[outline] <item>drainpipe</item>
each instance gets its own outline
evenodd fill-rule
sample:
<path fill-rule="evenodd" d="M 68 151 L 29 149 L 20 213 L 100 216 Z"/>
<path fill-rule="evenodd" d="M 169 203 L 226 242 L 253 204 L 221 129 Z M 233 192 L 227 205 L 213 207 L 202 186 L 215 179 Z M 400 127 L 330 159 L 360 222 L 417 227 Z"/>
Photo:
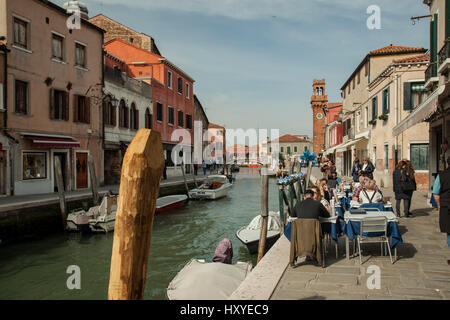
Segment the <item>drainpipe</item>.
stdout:
<path fill-rule="evenodd" d="M 394 94 L 394 99 L 395 119 L 395 127 L 398 123 L 398 80 L 398 76 L 396 72 L 396 68 L 394 65 L 394 87 L 395 85 Z M 394 149 L 396 154 L 398 154 L 398 136 L 395 136 Z M 395 158 L 394 156 L 394 160 L 395 162 Z"/>

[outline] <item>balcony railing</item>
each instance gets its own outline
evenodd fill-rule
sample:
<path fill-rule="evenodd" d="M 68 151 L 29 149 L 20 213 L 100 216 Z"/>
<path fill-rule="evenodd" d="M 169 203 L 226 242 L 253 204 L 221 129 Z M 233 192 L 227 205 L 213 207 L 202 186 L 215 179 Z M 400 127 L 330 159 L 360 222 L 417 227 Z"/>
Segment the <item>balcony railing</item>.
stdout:
<path fill-rule="evenodd" d="M 447 39 L 443 47 L 439 52 L 438 55 L 438 71 L 441 73 L 446 73 L 449 68 L 450 60 L 446 60 L 450 58 L 450 43 Z"/>

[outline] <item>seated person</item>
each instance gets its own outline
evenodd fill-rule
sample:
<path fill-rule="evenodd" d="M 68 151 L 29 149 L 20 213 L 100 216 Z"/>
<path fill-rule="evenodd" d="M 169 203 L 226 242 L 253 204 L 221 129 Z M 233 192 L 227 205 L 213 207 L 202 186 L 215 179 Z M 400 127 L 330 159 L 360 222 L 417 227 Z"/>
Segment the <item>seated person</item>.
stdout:
<path fill-rule="evenodd" d="M 365 177 L 361 175 L 358 178 L 358 182 L 354 182 L 354 186 L 353 187 L 355 192 L 364 182 L 364 179 Z"/>
<path fill-rule="evenodd" d="M 293 216 L 298 218 L 311 219 L 319 219 L 319 217 L 323 217 L 327 218 L 331 216 L 330 215 L 326 208 L 318 201 L 313 199 L 315 193 L 312 189 L 307 189 L 304 195 L 304 200 L 297 202 L 294 209 Z"/>
<path fill-rule="evenodd" d="M 343 187 L 343 183 L 341 179 L 337 177 L 337 173 L 336 172 L 332 172 L 329 177 L 329 178 L 327 182 L 328 188 L 332 189 L 336 189 L 339 185 L 342 189 Z"/>
<path fill-rule="evenodd" d="M 370 178 L 363 176 L 361 176 L 360 179 L 360 184 L 353 193 L 352 200 L 355 201 L 359 201 L 359 195 L 361 191 L 365 189 L 365 186 L 366 182 L 370 180 Z M 375 190 L 381 193 L 381 192 L 375 183 Z"/>
<path fill-rule="evenodd" d="M 319 180 L 318 186 L 323 199 L 324 199 L 330 202 L 331 198 L 327 183 L 327 179 L 323 178 Z"/>
<path fill-rule="evenodd" d="M 323 197 L 320 191 L 319 187 L 315 186 L 310 189 L 314 191 L 314 194 L 313 199 L 322 203 L 322 204 L 327 210 L 327 211 L 331 213 L 331 207 L 329 202 L 325 199 Z"/>
<path fill-rule="evenodd" d="M 370 179 L 369 180 L 365 182 L 365 187 L 359 194 L 359 203 L 363 204 L 366 203 L 374 203 L 381 202 L 383 201 L 383 197 L 379 191 L 375 189 L 376 185 L 375 181 Z"/>

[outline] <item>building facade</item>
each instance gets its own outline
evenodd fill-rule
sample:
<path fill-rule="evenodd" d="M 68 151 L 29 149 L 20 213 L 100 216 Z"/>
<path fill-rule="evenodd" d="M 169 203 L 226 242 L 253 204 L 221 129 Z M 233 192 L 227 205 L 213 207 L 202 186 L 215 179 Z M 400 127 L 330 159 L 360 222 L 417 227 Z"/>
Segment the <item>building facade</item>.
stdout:
<path fill-rule="evenodd" d="M 92 156 L 99 182 L 103 184 L 103 155 L 101 142 L 102 128 L 101 110 L 103 77 L 103 30 L 81 18 L 81 29 L 68 29 L 66 23 L 69 17 L 66 10 L 48 1 L 34 0 L 7 0 L 1 2 L 0 33 L 9 50 L 7 72 L 7 97 L 4 112 L 7 118 L 2 140 L 5 144 L 9 159 L 7 169 L 10 183 L 7 193 L 16 195 L 54 192 L 56 188 L 54 170 L 55 158 L 59 158 L 61 163 L 65 190 L 85 189 L 90 186 L 88 163 L 88 157 Z"/>
<path fill-rule="evenodd" d="M 341 88 L 341 95 L 343 99 L 343 114 L 342 118 L 343 128 L 343 143 L 336 148 L 337 153 L 343 152 L 343 157 L 342 166 L 336 168 L 339 174 L 347 176 L 351 175 L 352 164 L 355 157 L 362 159 L 370 156 L 369 144 L 371 125 L 371 108 L 368 89 L 369 84 L 381 74 L 394 60 L 413 57 L 426 52 L 426 48 L 391 45 L 370 51 L 346 80 Z"/>
<path fill-rule="evenodd" d="M 415 176 L 418 190 L 428 190 L 429 186 L 428 155 L 428 123 L 419 123 L 407 129 L 397 136 L 393 135 L 393 128 L 404 119 L 426 99 L 427 95 L 424 85 L 424 72 L 429 64 L 429 54 L 423 54 L 416 56 L 395 60 L 379 76 L 369 83 L 369 99 L 371 107 L 369 148 L 373 164 L 375 165 L 374 178 L 381 187 L 392 187 L 392 175 L 396 165 L 401 159 L 407 159 L 411 161 L 416 172 Z"/>
<path fill-rule="evenodd" d="M 177 176 L 182 174 L 180 166 L 176 166 L 171 156 L 177 157 L 178 152 L 171 152 L 179 143 L 184 148 L 191 148 L 191 154 L 193 154 L 192 150 L 194 138 L 193 122 L 194 108 L 194 90 L 193 85 L 195 80 L 169 60 L 159 55 L 137 47 L 132 44 L 123 41 L 119 39 L 115 39 L 105 43 L 105 50 L 122 60 L 127 66 L 129 74 L 135 79 L 144 81 L 151 85 L 154 115 L 152 128 L 161 133 L 164 153 L 167 161 L 167 176 Z M 190 166 L 186 165 L 186 170 L 190 171 Z"/>
<path fill-rule="evenodd" d="M 285 134 L 277 139 L 271 140 L 269 143 L 269 154 L 274 154 L 277 150 L 274 150 L 273 144 L 274 145 L 278 144 L 278 149 L 279 158 L 284 161 L 298 159 L 304 152 L 308 151 L 313 152 L 313 144 L 310 139 L 289 134 Z M 262 149 L 264 150 L 264 146 Z"/>
<path fill-rule="evenodd" d="M 428 162 L 430 175 L 429 176 L 429 185 L 431 186 L 437 173 L 446 168 L 446 158 L 450 155 L 448 142 L 450 138 L 450 86 L 448 82 L 450 66 L 450 46 L 448 40 L 450 36 L 450 0 L 423 0 L 422 2 L 428 6 L 430 14 L 430 62 L 428 67 L 425 71 L 425 87 L 427 91 L 427 98 L 404 119 L 394 127 L 393 132 L 397 137 L 410 128 L 414 128 L 417 124 L 426 121 L 429 126 L 428 141 L 429 139 L 429 149 Z"/>
<path fill-rule="evenodd" d="M 206 154 L 208 158 L 210 158 L 217 163 L 222 164 L 226 162 L 226 130 L 225 126 L 220 125 L 216 124 L 210 122 L 208 128 L 208 137 L 207 141 L 208 141 L 206 149 Z"/>
<path fill-rule="evenodd" d="M 140 128 L 146 128 L 151 129 L 153 121 L 153 107 L 151 86 L 147 83 L 130 77 L 126 71 L 127 69 L 123 61 L 107 52 L 105 52 L 105 69 L 104 71 L 105 83 L 104 93 L 106 97 L 103 106 L 104 140 L 104 166 L 105 184 L 111 185 L 120 183 L 121 166 L 126 149 Z"/>
<path fill-rule="evenodd" d="M 202 158 L 203 160 L 203 153 L 206 149 L 208 145 L 207 133 L 209 126 L 209 120 L 202 105 L 200 101 L 196 95 L 194 95 L 194 131 L 195 131 L 194 135 L 196 139 L 194 142 L 194 150 L 200 149 L 201 155 L 201 159 L 196 162 L 198 165 Z"/>
<path fill-rule="evenodd" d="M 343 152 L 337 153 L 335 147 L 342 143 L 343 136 L 343 132 L 342 123 L 340 119 L 342 115 L 342 103 L 328 103 L 326 110 L 325 142 L 325 155 L 327 158 L 335 163 L 338 168 L 342 165 Z"/>
<path fill-rule="evenodd" d="M 6 89 L 7 67 L 7 58 L 8 50 L 6 46 L 0 41 L 0 129 L 6 128 L 6 118 L 5 114 L 6 108 L 6 96 L 7 92 Z M 7 138 L 0 134 L 0 196 L 7 195 L 9 188 L 9 182 L 7 172 L 7 166 L 9 158 L 9 152 L 4 148 L 8 143 Z"/>

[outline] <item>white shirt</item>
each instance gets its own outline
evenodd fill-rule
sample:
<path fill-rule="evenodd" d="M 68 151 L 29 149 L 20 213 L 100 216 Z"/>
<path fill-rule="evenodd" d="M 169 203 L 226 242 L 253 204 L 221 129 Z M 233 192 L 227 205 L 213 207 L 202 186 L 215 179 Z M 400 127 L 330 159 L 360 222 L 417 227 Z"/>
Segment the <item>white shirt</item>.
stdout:
<path fill-rule="evenodd" d="M 359 195 L 359 202 L 363 204 L 366 203 L 374 203 L 383 201 L 382 200 L 382 196 L 379 192 L 375 191 L 369 191 L 365 189 L 366 190 L 362 190 Z M 370 202 L 370 199 L 372 199 L 372 201 Z M 366 195 L 367 192 L 367 197 Z"/>
<path fill-rule="evenodd" d="M 362 171 L 366 171 L 365 170 L 368 165 L 369 164 L 364 164 L 362 168 Z"/>

